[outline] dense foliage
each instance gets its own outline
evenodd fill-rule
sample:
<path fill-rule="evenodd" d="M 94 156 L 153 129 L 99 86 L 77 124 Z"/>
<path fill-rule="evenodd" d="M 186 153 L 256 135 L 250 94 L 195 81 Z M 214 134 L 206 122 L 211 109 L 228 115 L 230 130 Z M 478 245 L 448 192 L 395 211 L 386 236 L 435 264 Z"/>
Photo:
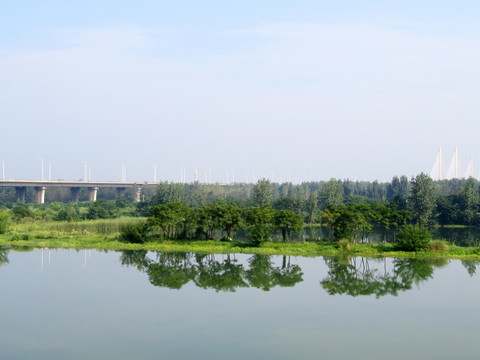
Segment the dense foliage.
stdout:
<path fill-rule="evenodd" d="M 407 177 L 394 177 L 390 183 L 365 182 L 331 179 L 325 182 L 305 182 L 299 185 L 288 183 L 277 184 L 263 178 L 256 184 L 183 184 L 162 182 L 154 189 L 145 187 L 141 202 L 133 203 L 133 195 L 127 191 L 126 197 L 116 198 L 116 193 L 107 189 L 99 193 L 99 199 L 95 202 L 86 201 L 75 203 L 50 201 L 56 199 L 68 201 L 68 192 L 63 189 L 48 189 L 47 204 L 19 203 L 13 202 L 14 196 L 13 188 L 0 188 L 0 231 L 6 232 L 11 224 L 35 221 L 55 221 L 70 222 L 82 220 L 109 219 L 140 216 L 148 219 L 140 227 L 126 227 L 122 235 L 125 241 L 142 242 L 152 238 L 171 239 L 215 239 L 220 232 L 223 240 L 233 240 L 238 229 L 247 229 L 252 242 L 259 244 L 274 238 L 274 232 L 279 231 L 282 241 L 290 241 L 292 233 L 299 231 L 304 224 L 321 224 L 329 228 L 331 240 L 365 241 L 374 227 L 384 229 L 384 240 L 395 242 L 397 233 L 408 223 L 417 224 L 422 228 L 436 225 L 478 225 L 480 221 L 480 205 L 479 186 L 476 179 L 432 181 L 428 175 L 422 173 L 408 181 Z M 27 195 L 27 201 L 32 201 L 32 194 Z"/>
<path fill-rule="evenodd" d="M 428 229 L 420 227 L 419 225 L 406 225 L 399 233 L 395 244 L 398 249 L 404 251 L 417 251 L 426 249 L 429 244 L 431 240 L 431 235 Z"/>

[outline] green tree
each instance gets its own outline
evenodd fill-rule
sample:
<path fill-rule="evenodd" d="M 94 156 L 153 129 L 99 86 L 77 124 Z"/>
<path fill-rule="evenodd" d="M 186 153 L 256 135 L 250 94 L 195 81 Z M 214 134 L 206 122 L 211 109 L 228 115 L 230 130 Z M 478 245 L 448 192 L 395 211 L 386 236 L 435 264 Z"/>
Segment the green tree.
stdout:
<path fill-rule="evenodd" d="M 461 208 L 461 203 L 460 194 L 454 195 L 441 195 L 437 197 L 436 207 L 436 211 L 438 215 L 437 220 L 441 226 L 451 224 L 460 224 L 464 223 L 463 211 L 462 213 Z"/>
<path fill-rule="evenodd" d="M 98 200 L 89 204 L 88 212 L 87 213 L 86 218 L 90 220 L 99 219 L 106 219 L 115 217 L 114 214 L 116 210 L 115 203 L 114 201 L 107 201 L 104 199 L 98 199 Z"/>
<path fill-rule="evenodd" d="M 304 200 L 300 198 L 291 196 L 287 196 L 289 197 L 281 197 L 276 200 L 273 204 L 273 208 L 278 211 L 279 210 L 289 210 L 293 211 L 298 215 L 302 214 L 302 209 L 304 206 Z"/>
<path fill-rule="evenodd" d="M 471 176 L 465 182 L 462 187 L 460 194 L 460 206 L 461 204 L 463 222 L 468 225 L 472 225 L 478 223 L 479 216 L 478 211 L 479 210 L 480 198 L 477 189 L 477 185 L 475 181 Z"/>
<path fill-rule="evenodd" d="M 383 242 L 386 243 L 386 236 L 387 232 L 390 228 L 392 219 L 390 214 L 391 210 L 391 208 L 386 206 L 383 204 L 377 204 L 375 207 L 375 211 L 377 215 L 376 219 L 376 223 L 383 228 L 384 232 L 384 237 Z"/>
<path fill-rule="evenodd" d="M 412 216 L 413 221 L 421 226 L 429 226 L 433 225 L 435 214 L 434 212 L 436 208 L 436 200 L 434 184 L 432 179 L 427 175 L 422 172 L 422 173 L 411 179 L 411 193 L 409 199 L 409 206 Z"/>
<path fill-rule="evenodd" d="M 421 227 L 418 225 L 406 225 L 399 233 L 395 245 L 399 250 L 408 251 L 417 251 L 425 249 L 431 240 L 431 235 L 428 229 Z"/>
<path fill-rule="evenodd" d="M 231 203 L 230 204 L 223 202 L 216 202 L 214 209 L 215 212 L 214 217 L 219 224 L 222 229 L 226 231 L 227 235 L 227 239 L 231 240 L 232 232 L 241 226 L 243 222 L 241 209 L 235 204 Z"/>
<path fill-rule="evenodd" d="M 294 212 L 290 210 L 280 210 L 275 213 L 274 220 L 274 224 L 280 229 L 282 233 L 282 237 L 284 242 L 290 240 L 291 232 L 297 232 L 302 228 L 303 224 L 302 217 Z"/>
<path fill-rule="evenodd" d="M 209 204 L 209 205 L 197 207 L 194 211 L 194 222 L 196 230 L 196 235 L 199 237 L 204 237 L 208 239 L 214 239 L 214 230 L 220 229 L 218 221 L 216 221 L 215 214 L 214 204 Z"/>
<path fill-rule="evenodd" d="M 150 202 L 151 206 L 162 205 L 173 202 L 181 203 L 185 203 L 185 188 L 184 184 L 162 182 L 158 184 L 156 194 L 152 198 Z"/>
<path fill-rule="evenodd" d="M 176 202 L 163 205 L 158 205 L 151 208 L 151 215 L 147 220 L 147 228 L 153 229 L 151 228 L 159 227 L 163 233 L 163 237 L 168 239 L 177 238 L 181 236 L 186 236 L 187 224 L 190 219 L 191 211 L 184 203 L 174 203 Z"/>
<path fill-rule="evenodd" d="M 410 185 L 408 179 L 404 174 L 400 179 L 396 175 L 390 184 L 387 184 L 387 189 L 386 196 L 387 194 L 387 199 L 390 203 L 395 204 L 401 210 L 406 210 L 408 195 L 409 197 Z"/>
<path fill-rule="evenodd" d="M 310 194 L 308 201 L 305 204 L 306 220 L 309 224 L 313 224 L 317 221 L 318 211 L 318 201 L 317 192 L 315 191 Z"/>
<path fill-rule="evenodd" d="M 9 212 L 4 210 L 0 210 L 0 234 L 2 234 L 8 231 L 9 230 L 10 222 L 11 219 L 10 218 Z"/>
<path fill-rule="evenodd" d="M 335 206 L 339 205 L 343 203 L 343 186 L 341 182 L 336 180 L 337 179 L 332 178 L 328 182 L 324 183 L 320 191 L 320 197 L 319 199 L 322 209 L 326 209 L 331 205 L 335 205 Z"/>
<path fill-rule="evenodd" d="M 15 219 L 18 221 L 18 220 L 27 218 L 31 218 L 33 217 L 33 213 L 31 209 L 26 205 L 22 203 L 16 203 L 11 210 Z"/>
<path fill-rule="evenodd" d="M 252 205 L 256 207 L 260 207 L 271 203 L 272 197 L 272 186 L 270 180 L 266 179 L 260 179 L 257 183 L 253 188 L 252 193 Z"/>
<path fill-rule="evenodd" d="M 146 240 L 146 224 L 145 220 L 135 224 L 127 224 L 122 226 L 120 233 L 119 240 L 123 242 L 132 243 L 144 243 Z"/>
<path fill-rule="evenodd" d="M 366 240 L 375 223 L 378 223 L 379 217 L 378 213 L 375 210 L 373 206 L 367 203 L 362 203 L 358 204 L 348 204 L 346 208 L 352 209 L 349 211 L 359 213 L 355 216 L 358 220 L 358 229 L 353 229 L 357 232 L 359 229 L 361 232 L 362 241 Z"/>
<path fill-rule="evenodd" d="M 328 208 L 321 212 L 321 216 L 322 224 L 328 227 L 330 232 L 330 237 L 334 237 L 335 239 L 335 230 L 337 223 L 337 221 L 341 214 L 339 210 L 338 212 L 338 207 L 332 205 L 328 207 Z"/>
<path fill-rule="evenodd" d="M 411 218 L 411 214 L 409 211 L 403 210 L 398 210 L 396 204 L 390 204 L 388 213 L 389 219 L 389 226 L 391 230 L 392 228 L 393 234 L 393 242 L 397 241 L 396 240 L 396 237 L 397 231 L 407 224 L 407 223 Z"/>
<path fill-rule="evenodd" d="M 80 220 L 80 215 L 78 210 L 78 206 L 74 205 L 67 205 L 58 211 L 54 218 L 54 220 L 59 221 L 70 221 L 68 222 Z"/>
<path fill-rule="evenodd" d="M 331 205 L 322 212 L 322 220 L 326 225 L 330 227 L 332 233 L 335 240 L 348 239 L 356 241 L 357 236 L 360 231 L 362 234 L 362 238 L 365 238 L 372 227 L 372 221 L 371 217 L 372 215 L 371 206 L 367 204 L 361 204 L 349 203 L 351 204 L 337 206 Z"/>
<path fill-rule="evenodd" d="M 268 240 L 272 234 L 272 224 L 274 216 L 274 211 L 269 205 L 265 205 L 260 207 L 254 207 L 249 210 L 247 216 L 247 222 L 250 227 L 250 237 L 257 246 L 263 242 Z"/>

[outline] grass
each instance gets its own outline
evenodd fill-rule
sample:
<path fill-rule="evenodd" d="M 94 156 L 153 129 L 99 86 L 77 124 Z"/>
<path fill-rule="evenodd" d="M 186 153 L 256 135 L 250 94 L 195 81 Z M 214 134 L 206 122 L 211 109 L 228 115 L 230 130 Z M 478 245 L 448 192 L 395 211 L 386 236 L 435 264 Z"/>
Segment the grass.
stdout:
<path fill-rule="evenodd" d="M 12 227 L 11 232 L 16 233 L 22 232 L 31 234 L 36 237 L 39 234 L 90 234 L 106 234 L 104 235 L 118 234 L 123 226 L 129 224 L 136 223 L 142 218 L 119 218 L 117 219 L 87 220 L 72 222 L 50 222 L 34 221 L 16 224 Z"/>
<path fill-rule="evenodd" d="M 74 222 L 34 222 L 22 224 L 16 224 L 12 229 L 13 235 L 7 234 L 0 235 L 0 246 L 43 248 L 110 249 L 114 250 L 129 249 L 134 250 L 169 251 L 179 251 L 209 253 L 240 253 L 307 256 L 330 255 L 342 254 L 375 257 L 379 256 L 400 258 L 415 257 L 474 259 L 480 260 L 480 247 L 461 247 L 435 240 L 427 250 L 416 252 L 397 251 L 393 244 L 373 243 L 362 244 L 356 243 L 314 241 L 285 243 L 281 242 L 266 242 L 257 247 L 247 242 L 226 242 L 197 240 L 153 241 L 142 244 L 131 244 L 118 241 L 119 230 L 123 225 L 138 222 L 139 218 L 119 218 L 121 219 L 97 220 Z"/>

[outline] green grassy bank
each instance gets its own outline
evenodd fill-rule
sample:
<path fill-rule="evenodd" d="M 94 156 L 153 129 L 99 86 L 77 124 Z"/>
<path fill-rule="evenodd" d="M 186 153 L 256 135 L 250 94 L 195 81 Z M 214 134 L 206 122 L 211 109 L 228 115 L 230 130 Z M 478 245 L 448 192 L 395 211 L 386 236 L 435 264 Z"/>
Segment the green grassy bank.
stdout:
<path fill-rule="evenodd" d="M 43 248 L 57 248 L 129 250 L 176 251 L 211 253 L 240 253 L 308 256 L 347 254 L 361 256 L 412 257 L 435 257 L 480 260 L 480 247 L 460 247 L 453 245 L 447 245 L 441 251 L 429 250 L 417 252 L 410 252 L 396 251 L 393 244 L 372 243 L 364 244 L 341 244 L 334 242 L 294 242 L 290 243 L 274 242 L 266 242 L 257 247 L 247 242 L 227 242 L 198 240 L 152 241 L 142 244 L 131 244 L 118 241 L 118 237 L 121 227 L 126 224 L 137 222 L 138 218 L 123 218 L 119 219 L 83 221 L 79 222 L 34 222 L 23 224 L 15 224 L 9 233 L 0 235 L 0 246 Z"/>

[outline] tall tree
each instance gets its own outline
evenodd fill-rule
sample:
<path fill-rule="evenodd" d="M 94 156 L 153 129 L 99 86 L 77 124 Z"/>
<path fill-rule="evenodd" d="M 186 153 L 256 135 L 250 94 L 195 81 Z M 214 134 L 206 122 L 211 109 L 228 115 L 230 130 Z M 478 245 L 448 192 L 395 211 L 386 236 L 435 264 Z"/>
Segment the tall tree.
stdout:
<path fill-rule="evenodd" d="M 309 224 L 313 224 L 316 220 L 318 215 L 318 201 L 317 192 L 315 191 L 310 194 L 310 195 L 308 200 L 305 205 L 306 216 L 306 220 Z"/>
<path fill-rule="evenodd" d="M 479 211 L 480 198 L 477 190 L 477 186 L 473 177 L 469 177 L 465 182 L 462 187 L 460 194 L 460 203 L 463 210 L 463 222 L 468 225 L 472 225 L 478 223 L 479 215 L 478 211 Z"/>
<path fill-rule="evenodd" d="M 150 213 L 151 216 L 147 219 L 147 227 L 151 229 L 157 227 L 161 228 L 164 238 L 168 239 L 180 237 L 180 236 L 185 237 L 187 226 L 187 222 L 189 221 L 192 210 L 182 203 L 175 202 L 162 205 L 158 205 L 151 208 Z"/>
<path fill-rule="evenodd" d="M 252 206 L 262 206 L 270 204 L 272 197 L 272 186 L 270 180 L 266 179 L 260 179 L 254 187 L 252 193 Z"/>
<path fill-rule="evenodd" d="M 325 209 L 331 205 L 336 206 L 342 204 L 343 200 L 343 184 L 335 179 L 333 178 L 325 183 L 320 191 L 320 199 L 319 199 L 322 209 Z"/>
<path fill-rule="evenodd" d="M 403 176 L 399 179 L 398 176 L 394 176 L 390 184 L 387 185 L 387 194 L 386 192 L 387 200 L 391 203 L 396 204 L 398 208 L 402 210 L 406 210 L 406 201 L 408 197 L 409 193 L 409 184 L 408 180 L 406 176 Z"/>
<path fill-rule="evenodd" d="M 215 205 L 215 217 L 219 223 L 223 230 L 225 230 L 227 234 L 227 239 L 231 240 L 232 236 L 232 232 L 239 228 L 243 224 L 242 213 L 241 209 L 237 205 L 233 203 L 229 204 L 224 202 L 218 201 Z"/>
<path fill-rule="evenodd" d="M 301 216 L 290 210 L 280 210 L 275 213 L 274 220 L 275 225 L 280 229 L 282 233 L 282 237 L 284 242 L 290 239 L 291 231 L 295 232 L 299 231 L 302 227 L 303 223 Z"/>
<path fill-rule="evenodd" d="M 158 184 L 156 194 L 152 197 L 151 202 L 151 206 L 162 205 L 173 202 L 183 203 L 185 200 L 185 188 L 184 184 L 174 183 L 162 182 Z"/>
<path fill-rule="evenodd" d="M 258 245 L 263 242 L 268 240 L 272 234 L 272 230 L 273 220 L 275 212 L 269 205 L 265 205 L 260 207 L 254 207 L 249 210 L 247 214 L 247 222 L 250 227 L 250 236 L 255 244 Z"/>
<path fill-rule="evenodd" d="M 435 214 L 434 212 L 436 207 L 436 198 L 433 180 L 423 172 L 411 180 L 411 193 L 408 202 L 409 208 L 412 214 L 413 221 L 421 226 L 429 226 L 433 225 Z"/>

